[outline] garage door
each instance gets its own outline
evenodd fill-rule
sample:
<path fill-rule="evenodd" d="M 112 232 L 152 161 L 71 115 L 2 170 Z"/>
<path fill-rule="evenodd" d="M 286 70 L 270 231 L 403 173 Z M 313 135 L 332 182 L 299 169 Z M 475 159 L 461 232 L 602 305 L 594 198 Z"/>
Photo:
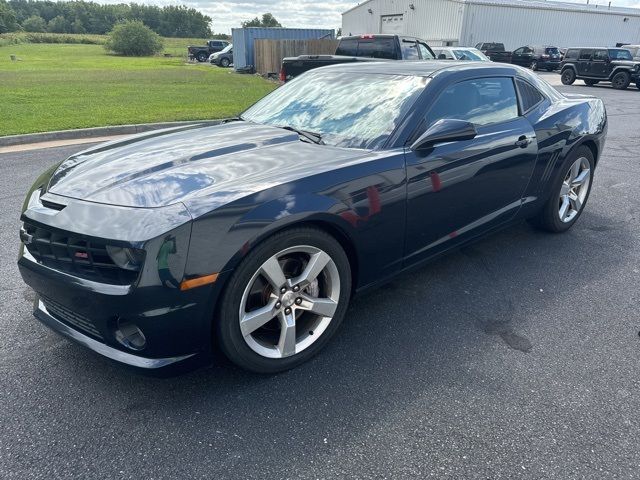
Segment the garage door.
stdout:
<path fill-rule="evenodd" d="M 396 15 L 387 15 L 381 16 L 381 34 L 400 34 L 404 33 L 403 28 L 403 14 L 398 14 Z"/>

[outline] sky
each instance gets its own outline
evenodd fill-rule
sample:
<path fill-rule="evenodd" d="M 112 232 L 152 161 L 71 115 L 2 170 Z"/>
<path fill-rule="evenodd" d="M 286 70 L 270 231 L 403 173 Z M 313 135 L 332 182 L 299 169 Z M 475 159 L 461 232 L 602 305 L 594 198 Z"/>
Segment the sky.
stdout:
<path fill-rule="evenodd" d="M 255 1 L 239 0 L 132 0 L 138 3 L 158 5 L 183 4 L 197 9 L 211 17 L 213 21 L 212 29 L 216 33 L 231 33 L 231 28 L 239 27 L 241 22 L 269 12 L 285 27 L 310 28 L 329 28 L 336 29 L 341 26 L 341 13 L 363 1 L 341 0 L 327 0 L 323 1 L 303 0 L 259 0 Z M 612 6 L 625 7 L 640 7 L 640 0 L 612 0 Z M 123 0 L 94 0 L 100 3 L 123 3 Z M 591 4 L 608 4 L 608 0 L 590 0 Z M 572 0 L 576 3 L 586 3 L 586 0 Z"/>

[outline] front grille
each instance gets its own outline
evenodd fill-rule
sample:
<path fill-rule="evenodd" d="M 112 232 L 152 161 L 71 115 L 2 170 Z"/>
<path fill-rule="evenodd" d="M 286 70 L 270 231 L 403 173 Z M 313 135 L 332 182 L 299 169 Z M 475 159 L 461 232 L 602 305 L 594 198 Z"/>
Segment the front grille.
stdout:
<path fill-rule="evenodd" d="M 46 297 L 41 296 L 41 300 L 44 304 L 48 312 L 57 319 L 61 321 L 77 328 L 99 339 L 103 339 L 103 337 L 91 320 L 86 317 L 76 313 L 63 306 L 57 302 Z"/>
<path fill-rule="evenodd" d="M 107 252 L 105 242 L 84 239 L 79 235 L 66 232 L 60 232 L 25 222 L 21 233 L 21 237 L 30 254 L 40 263 L 50 268 L 90 280 L 105 283 L 120 285 L 127 285 L 135 282 L 139 272 L 123 269 L 115 264 Z"/>

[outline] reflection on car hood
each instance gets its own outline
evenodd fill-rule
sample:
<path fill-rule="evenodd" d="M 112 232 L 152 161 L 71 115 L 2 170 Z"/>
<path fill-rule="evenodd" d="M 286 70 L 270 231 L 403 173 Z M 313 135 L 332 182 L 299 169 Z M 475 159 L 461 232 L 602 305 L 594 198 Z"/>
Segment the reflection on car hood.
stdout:
<path fill-rule="evenodd" d="M 158 207 L 180 202 L 186 203 L 199 196 L 218 197 L 230 201 L 255 192 L 299 178 L 328 170 L 370 154 L 366 150 L 348 149 L 302 142 L 297 134 L 280 128 L 244 122 L 233 122 L 217 126 L 191 126 L 149 133 L 102 145 L 79 153 L 62 162 L 49 182 L 48 191 L 63 196 L 101 203 L 135 207 Z M 212 205 L 221 204 L 212 200 Z"/>

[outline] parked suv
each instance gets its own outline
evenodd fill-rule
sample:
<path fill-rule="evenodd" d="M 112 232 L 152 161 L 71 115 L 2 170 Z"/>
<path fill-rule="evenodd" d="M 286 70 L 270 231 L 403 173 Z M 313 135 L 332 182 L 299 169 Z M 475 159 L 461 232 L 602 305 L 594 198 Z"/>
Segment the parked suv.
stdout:
<path fill-rule="evenodd" d="M 531 68 L 534 71 L 541 69 L 545 69 L 549 72 L 560 68 L 561 59 L 560 50 L 554 46 L 539 46 L 529 45 L 518 48 L 512 52 L 512 63 L 518 65 Z"/>
<path fill-rule="evenodd" d="M 561 80 L 564 85 L 572 85 L 576 79 L 581 79 L 589 86 L 594 85 L 602 81 L 610 81 L 613 88 L 618 89 L 626 89 L 632 81 L 640 90 L 640 62 L 635 62 L 629 50 L 621 48 L 569 48 L 566 53 L 561 65 Z"/>

